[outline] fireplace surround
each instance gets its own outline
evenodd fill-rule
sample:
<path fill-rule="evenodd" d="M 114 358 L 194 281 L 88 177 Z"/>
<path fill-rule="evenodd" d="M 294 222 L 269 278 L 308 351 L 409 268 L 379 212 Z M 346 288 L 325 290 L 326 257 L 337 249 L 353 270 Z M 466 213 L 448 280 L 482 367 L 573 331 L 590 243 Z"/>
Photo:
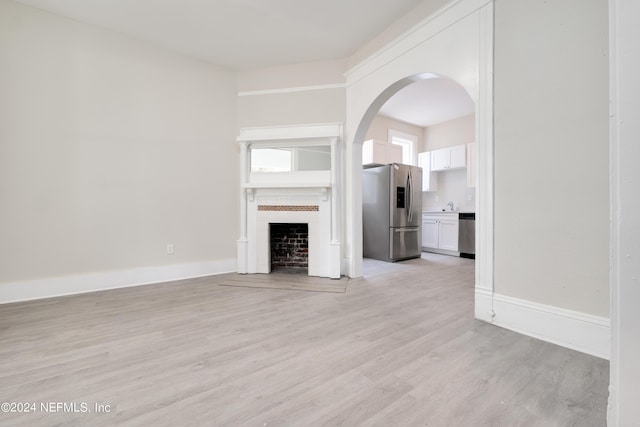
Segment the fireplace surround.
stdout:
<path fill-rule="evenodd" d="M 238 241 L 238 272 L 242 274 L 271 273 L 271 254 L 270 231 L 271 224 L 308 224 L 307 274 L 311 276 L 340 278 L 342 253 L 340 240 L 339 145 L 343 127 L 339 124 L 260 128 L 243 128 L 238 139 L 241 149 L 241 192 L 240 196 L 241 208 L 241 235 Z M 262 164 L 260 169 L 251 166 L 251 153 L 253 149 L 270 149 L 293 153 L 289 170 L 265 171 Z M 309 153 L 323 156 L 320 168 L 312 167 L 308 157 Z"/>

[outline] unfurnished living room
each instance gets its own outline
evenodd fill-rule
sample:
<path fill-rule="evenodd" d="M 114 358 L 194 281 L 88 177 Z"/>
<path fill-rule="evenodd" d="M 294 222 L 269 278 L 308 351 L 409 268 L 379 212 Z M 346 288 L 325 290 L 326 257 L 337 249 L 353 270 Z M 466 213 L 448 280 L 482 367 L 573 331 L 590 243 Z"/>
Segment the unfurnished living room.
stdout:
<path fill-rule="evenodd" d="M 223 0 L 0 0 L 0 426 L 92 425 L 295 426 L 640 426 L 640 309 L 640 225 L 640 171 L 635 164 L 640 155 L 640 38 L 638 1 L 606 0 Z"/>

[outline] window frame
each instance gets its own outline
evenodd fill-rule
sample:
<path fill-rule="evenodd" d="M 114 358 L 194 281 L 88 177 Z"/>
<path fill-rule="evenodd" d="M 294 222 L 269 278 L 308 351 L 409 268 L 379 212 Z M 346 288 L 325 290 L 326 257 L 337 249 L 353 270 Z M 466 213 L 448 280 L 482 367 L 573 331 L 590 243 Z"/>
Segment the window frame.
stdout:
<path fill-rule="evenodd" d="M 402 142 L 394 142 L 394 140 L 401 140 L 409 142 L 410 157 L 410 161 L 408 164 L 416 166 L 417 164 L 417 155 L 419 139 L 418 135 L 411 134 L 393 129 L 388 129 L 388 143 L 394 145 L 398 145 L 403 147 L 403 163 L 407 163 L 405 157 L 405 151 L 406 143 Z"/>

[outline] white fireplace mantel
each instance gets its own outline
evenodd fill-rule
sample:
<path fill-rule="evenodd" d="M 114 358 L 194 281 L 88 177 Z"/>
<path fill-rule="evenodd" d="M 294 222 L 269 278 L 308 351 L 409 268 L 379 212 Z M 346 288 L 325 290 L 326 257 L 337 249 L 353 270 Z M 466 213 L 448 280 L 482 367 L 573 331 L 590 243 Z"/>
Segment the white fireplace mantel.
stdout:
<path fill-rule="evenodd" d="M 240 173 L 241 228 L 238 243 L 238 273 L 270 273 L 268 234 L 269 222 L 307 222 L 310 226 L 309 259 L 309 275 L 324 277 L 340 278 L 342 257 L 340 221 L 340 143 L 342 136 L 342 124 L 312 124 L 280 127 L 242 128 L 237 139 L 241 146 Z M 251 148 L 297 148 L 330 146 L 331 159 L 330 170 L 274 172 L 252 172 L 250 166 Z M 269 205 L 271 209 L 261 209 Z"/>

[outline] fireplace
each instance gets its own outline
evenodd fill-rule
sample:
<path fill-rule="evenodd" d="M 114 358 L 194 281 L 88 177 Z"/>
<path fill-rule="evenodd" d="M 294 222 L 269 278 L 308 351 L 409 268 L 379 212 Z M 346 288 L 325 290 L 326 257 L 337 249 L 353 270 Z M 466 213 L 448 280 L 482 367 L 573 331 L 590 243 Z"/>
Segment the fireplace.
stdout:
<path fill-rule="evenodd" d="M 308 274 L 309 239 L 308 223 L 269 223 L 270 233 L 271 272 L 299 274 Z"/>
<path fill-rule="evenodd" d="M 240 146 L 241 193 L 240 202 L 240 237 L 238 241 L 238 274 L 267 274 L 273 271 L 299 272 L 310 276 L 340 278 L 341 273 L 342 251 L 340 240 L 341 221 L 340 140 L 342 133 L 342 124 L 336 123 L 257 128 L 243 128 L 238 139 Z M 284 231 L 278 230 L 282 224 L 295 228 Z M 282 156 L 291 160 L 283 163 L 278 160 Z M 274 240 L 270 234 L 282 235 Z M 266 164 L 267 159 L 274 164 Z"/>

